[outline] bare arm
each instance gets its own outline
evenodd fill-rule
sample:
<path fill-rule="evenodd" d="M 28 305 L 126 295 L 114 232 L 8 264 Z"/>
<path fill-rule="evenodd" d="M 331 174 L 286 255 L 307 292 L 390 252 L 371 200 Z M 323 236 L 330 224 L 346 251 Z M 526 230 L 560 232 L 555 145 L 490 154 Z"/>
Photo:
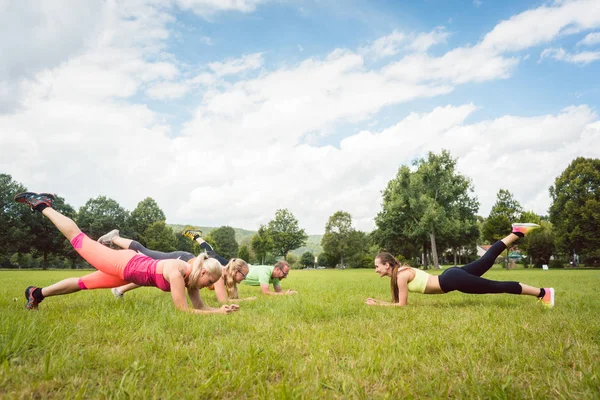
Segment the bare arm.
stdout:
<path fill-rule="evenodd" d="M 194 313 L 213 314 L 224 314 L 228 313 L 232 311 L 235 311 L 240 307 L 235 304 L 228 305 L 224 305 L 219 308 L 215 308 L 208 306 L 204 304 L 201 298 L 199 289 L 192 289 L 188 288 L 188 294 L 192 303 L 195 308 L 187 310 Z"/>
<path fill-rule="evenodd" d="M 286 290 L 284 293 L 279 285 L 275 286 L 274 287 L 275 291 L 270 291 L 269 289 L 269 285 L 267 284 L 262 284 L 261 282 L 260 286 L 262 294 L 269 295 L 290 295 L 297 294 L 297 292 L 290 289 Z"/>
<path fill-rule="evenodd" d="M 216 297 L 218 301 L 218 302 L 222 303 L 226 302 L 228 297 L 226 291 L 224 281 L 222 277 L 214 283 L 214 288 Z"/>
<path fill-rule="evenodd" d="M 172 299 L 175 305 L 178 310 L 196 313 L 228 313 L 234 310 L 231 305 L 224 306 L 219 309 L 215 309 L 207 306 L 202 302 L 198 289 L 189 289 L 188 293 L 194 307 L 192 309 L 188 306 L 185 294 L 185 281 L 179 269 L 179 265 L 180 261 L 176 260 L 167 260 L 164 268 L 167 273 L 168 281 L 170 282 Z"/>
<path fill-rule="evenodd" d="M 398 293 L 399 303 L 387 302 L 370 298 L 366 299 L 366 304 L 370 305 L 389 306 L 402 307 L 407 304 L 408 292 L 408 280 L 411 276 L 409 271 L 402 271 L 397 275 L 398 283 Z"/>

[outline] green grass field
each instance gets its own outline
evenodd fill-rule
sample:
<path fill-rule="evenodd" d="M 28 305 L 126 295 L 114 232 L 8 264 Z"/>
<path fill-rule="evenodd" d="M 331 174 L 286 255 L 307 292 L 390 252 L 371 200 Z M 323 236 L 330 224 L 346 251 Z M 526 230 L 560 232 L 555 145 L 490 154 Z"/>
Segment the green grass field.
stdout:
<path fill-rule="evenodd" d="M 300 290 L 298 296 L 262 297 L 253 302 L 241 303 L 240 311 L 231 315 L 192 315 L 175 311 L 169 295 L 151 287 L 128 293 L 122 301 L 115 300 L 108 290 L 84 292 L 46 299 L 36 313 L 25 310 L 23 291 L 28 284 L 43 286 L 72 275 L 74 271 L 1 271 L 0 398 L 218 398 L 229 399 L 252 398 L 340 398 L 401 398 L 600 399 L 600 271 L 531 270 L 491 271 L 485 277 L 501 280 L 518 280 L 535 286 L 556 287 L 556 308 L 544 309 L 531 297 L 507 295 L 410 295 L 407 308 L 369 307 L 363 303 L 368 296 L 389 300 L 389 279 L 381 279 L 371 270 L 292 271 L 282 287 Z M 241 296 L 258 295 L 259 289 L 241 285 Z M 204 301 L 216 305 L 213 291 L 201 290 Z"/>

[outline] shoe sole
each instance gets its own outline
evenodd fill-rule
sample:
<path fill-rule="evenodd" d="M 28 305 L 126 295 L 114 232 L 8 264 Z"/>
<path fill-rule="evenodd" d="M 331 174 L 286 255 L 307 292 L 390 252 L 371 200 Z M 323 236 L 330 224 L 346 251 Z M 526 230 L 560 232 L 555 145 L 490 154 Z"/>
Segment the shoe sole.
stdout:
<path fill-rule="evenodd" d="M 108 245 L 112 243 L 112 237 L 114 237 L 120 234 L 120 231 L 116 229 L 115 229 L 100 237 L 97 241 L 98 242 L 104 245 Z M 116 231 L 116 235 L 112 233 Z M 111 239 L 106 239 L 106 238 L 110 238 Z"/>
<path fill-rule="evenodd" d="M 551 288 L 549 289 L 550 293 L 550 305 L 553 307 L 555 303 L 555 292 L 554 288 Z"/>

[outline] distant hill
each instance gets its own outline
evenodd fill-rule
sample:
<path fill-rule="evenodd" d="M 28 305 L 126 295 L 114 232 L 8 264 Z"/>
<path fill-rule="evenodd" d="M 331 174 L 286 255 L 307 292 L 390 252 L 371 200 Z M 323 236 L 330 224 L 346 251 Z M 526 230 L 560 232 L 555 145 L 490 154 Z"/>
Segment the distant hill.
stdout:
<path fill-rule="evenodd" d="M 320 254 L 322 252 L 321 241 L 323 235 L 309 235 L 305 246 L 290 252 L 299 258 L 304 252 L 309 251 L 316 255 Z M 252 231 L 239 228 L 233 228 L 235 232 L 235 238 L 239 245 L 245 244 L 249 245 L 252 237 L 258 231 Z M 174 232 L 179 233 L 188 225 L 170 224 L 166 224 L 172 228 Z M 219 227 L 200 227 L 196 226 L 195 227 L 201 229 L 204 235 L 208 234 L 213 230 L 217 229 Z"/>

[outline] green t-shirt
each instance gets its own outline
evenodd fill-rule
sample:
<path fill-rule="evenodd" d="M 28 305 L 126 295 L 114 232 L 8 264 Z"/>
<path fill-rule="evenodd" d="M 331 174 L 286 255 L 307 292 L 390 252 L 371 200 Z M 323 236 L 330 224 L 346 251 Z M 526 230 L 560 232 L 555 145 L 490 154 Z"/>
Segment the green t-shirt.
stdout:
<path fill-rule="evenodd" d="M 249 265 L 249 272 L 247 275 L 246 279 L 241 282 L 246 285 L 255 286 L 260 286 L 262 283 L 267 285 L 272 284 L 275 286 L 279 286 L 280 280 L 276 278 L 272 278 L 272 274 L 275 267 L 274 266 L 260 265 Z"/>

